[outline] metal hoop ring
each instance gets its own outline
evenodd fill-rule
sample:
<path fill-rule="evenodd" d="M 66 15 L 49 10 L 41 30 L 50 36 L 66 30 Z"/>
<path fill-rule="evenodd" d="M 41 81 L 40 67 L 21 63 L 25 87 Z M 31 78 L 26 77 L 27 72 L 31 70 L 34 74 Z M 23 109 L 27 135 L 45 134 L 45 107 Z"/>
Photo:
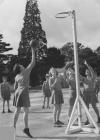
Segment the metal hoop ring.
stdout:
<path fill-rule="evenodd" d="M 71 11 L 69 12 L 63 12 L 56 14 L 56 16 L 54 17 L 59 18 L 65 18 L 69 16 L 70 16 Z"/>

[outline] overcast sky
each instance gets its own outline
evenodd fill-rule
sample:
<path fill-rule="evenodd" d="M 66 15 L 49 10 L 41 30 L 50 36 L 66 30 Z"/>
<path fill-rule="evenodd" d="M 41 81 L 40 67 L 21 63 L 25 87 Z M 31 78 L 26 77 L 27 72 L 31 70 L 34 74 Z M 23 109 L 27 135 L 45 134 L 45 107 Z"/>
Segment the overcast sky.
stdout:
<path fill-rule="evenodd" d="M 65 19 L 57 19 L 56 20 L 55 15 L 60 12 L 72 10 L 74 9 L 76 11 L 77 25 L 77 38 L 78 42 L 82 43 L 82 44 L 92 48 L 92 49 L 96 49 L 100 44 L 100 0 L 38 0 L 38 4 L 41 15 L 42 25 L 43 29 L 46 33 L 48 44 L 48 46 L 55 46 L 60 47 L 66 42 L 72 41 L 73 40 L 72 29 L 72 21 L 71 17 L 69 17 Z M 0 0 L 0 31 L 4 36 L 4 41 L 6 41 L 11 44 L 11 47 L 13 47 L 13 53 L 17 53 L 18 48 L 21 35 L 20 32 L 23 26 L 23 18 L 25 14 L 25 10 L 26 0 Z"/>

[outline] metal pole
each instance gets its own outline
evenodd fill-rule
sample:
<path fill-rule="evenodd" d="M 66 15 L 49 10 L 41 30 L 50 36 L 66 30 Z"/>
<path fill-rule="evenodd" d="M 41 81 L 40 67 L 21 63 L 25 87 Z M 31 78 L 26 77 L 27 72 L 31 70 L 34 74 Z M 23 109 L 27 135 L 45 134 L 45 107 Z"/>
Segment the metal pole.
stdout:
<path fill-rule="evenodd" d="M 73 21 L 72 19 L 73 31 L 73 36 L 74 50 L 74 58 L 75 66 L 74 64 L 75 68 L 75 73 L 76 87 L 77 98 L 79 98 L 80 94 L 80 86 L 79 73 L 79 66 L 78 62 L 79 64 L 78 59 L 78 54 L 77 41 L 77 37 L 76 24 L 76 17 L 74 9 L 72 12 L 72 17 Z M 78 99 L 78 107 L 77 105 L 78 109 L 78 121 L 80 128 L 81 126 L 81 114 L 80 103 Z"/>

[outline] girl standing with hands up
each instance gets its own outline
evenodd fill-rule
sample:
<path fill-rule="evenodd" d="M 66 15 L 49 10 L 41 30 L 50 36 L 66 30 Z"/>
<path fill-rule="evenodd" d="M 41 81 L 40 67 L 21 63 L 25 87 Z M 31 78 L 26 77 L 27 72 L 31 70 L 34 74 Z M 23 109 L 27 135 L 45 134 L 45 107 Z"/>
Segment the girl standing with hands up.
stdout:
<path fill-rule="evenodd" d="M 97 116 L 98 121 L 96 122 L 100 123 L 100 118 L 99 111 L 96 105 L 96 104 L 98 101 L 96 93 L 96 76 L 91 66 L 86 62 L 85 61 L 85 65 L 87 66 L 86 75 L 87 76 L 83 78 L 83 82 L 84 88 L 83 97 L 88 109 L 89 109 L 89 104 L 91 104 Z M 85 123 L 86 125 L 89 124 L 88 118 L 87 121 Z"/>
<path fill-rule="evenodd" d="M 50 70 L 50 74 L 52 75 L 49 80 L 49 83 L 52 94 L 52 104 L 54 105 L 53 116 L 54 122 L 54 126 L 63 125 L 64 123 L 59 120 L 60 118 L 62 104 L 64 103 L 63 95 L 62 90 L 63 80 L 60 74 L 59 76 L 58 73 L 56 69 L 55 68 L 51 68 Z"/>

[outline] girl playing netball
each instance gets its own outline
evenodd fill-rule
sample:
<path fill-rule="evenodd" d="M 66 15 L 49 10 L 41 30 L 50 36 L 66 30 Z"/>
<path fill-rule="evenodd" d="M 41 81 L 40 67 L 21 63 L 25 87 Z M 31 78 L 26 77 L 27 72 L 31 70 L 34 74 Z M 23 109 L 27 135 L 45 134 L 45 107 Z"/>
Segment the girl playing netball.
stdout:
<path fill-rule="evenodd" d="M 43 92 L 43 104 L 42 108 L 44 109 L 45 107 L 45 103 L 47 99 L 47 108 L 50 108 L 49 103 L 49 102 L 51 95 L 51 91 L 49 85 L 49 74 L 46 74 L 46 81 L 43 82 L 42 90 Z"/>
<path fill-rule="evenodd" d="M 52 75 L 49 80 L 49 84 L 51 89 L 52 95 L 52 103 L 54 106 L 53 114 L 54 126 L 63 125 L 64 123 L 60 121 L 61 108 L 63 103 L 64 103 L 63 95 L 62 90 L 63 80 L 61 76 L 57 74 L 59 73 L 55 70 L 57 69 L 51 68 L 50 71 L 51 76 Z"/>
<path fill-rule="evenodd" d="M 83 78 L 84 91 L 83 92 L 83 98 L 89 110 L 89 104 L 91 104 L 97 116 L 98 121 L 96 122 L 100 123 L 100 118 L 99 111 L 96 105 L 96 104 L 98 101 L 96 93 L 97 92 L 96 89 L 96 76 L 91 66 L 87 64 L 87 61 L 86 64 L 87 68 L 86 73 L 86 77 Z M 85 123 L 86 125 L 89 124 L 88 118 L 87 121 Z"/>
<path fill-rule="evenodd" d="M 34 48 L 37 47 L 38 43 L 37 44 L 37 40 L 32 40 L 30 44 L 32 52 L 32 58 L 30 64 L 26 67 L 28 68 L 25 68 L 21 65 L 20 64 L 16 64 L 14 68 L 14 71 L 16 75 L 15 79 L 15 83 L 14 87 L 15 91 L 14 102 L 14 106 L 16 106 L 16 108 L 14 116 L 14 126 L 16 129 L 16 125 L 21 109 L 22 106 L 24 110 L 23 120 L 24 118 L 25 127 L 23 131 L 23 132 L 31 138 L 32 138 L 32 136 L 29 131 L 28 120 L 29 109 L 30 105 L 29 92 L 29 87 L 28 89 L 29 83 L 29 79 L 30 73 L 32 69 L 35 65 L 35 53 Z"/>

